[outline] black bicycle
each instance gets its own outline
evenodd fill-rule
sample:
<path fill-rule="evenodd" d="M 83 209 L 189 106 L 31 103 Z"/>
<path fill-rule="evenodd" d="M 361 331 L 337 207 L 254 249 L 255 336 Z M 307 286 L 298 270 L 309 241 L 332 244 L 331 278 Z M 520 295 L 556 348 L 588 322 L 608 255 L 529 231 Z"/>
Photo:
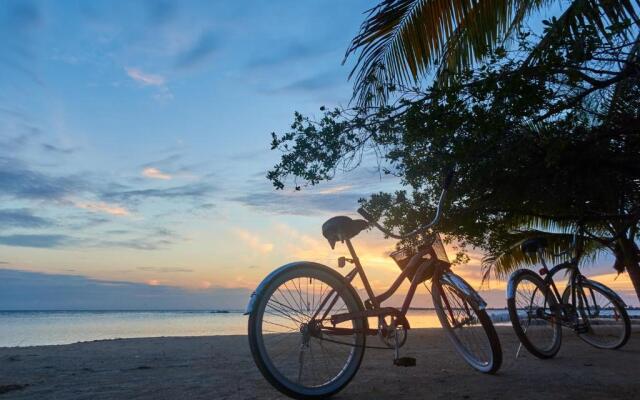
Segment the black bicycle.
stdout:
<path fill-rule="evenodd" d="M 571 249 L 564 253 L 575 253 L 570 261 L 561 263 L 549 270 L 542 254 L 547 245 L 547 240 L 543 237 L 526 240 L 521 245 L 521 250 L 526 253 L 536 253 L 542 264 L 539 274 L 527 269 L 521 269 L 514 272 L 509 279 L 507 291 L 507 298 L 509 314 L 513 327 L 523 346 L 534 355 L 540 358 L 550 358 L 556 355 L 561 345 L 563 326 L 571 329 L 585 342 L 597 348 L 606 349 L 616 349 L 625 345 L 630 336 L 631 326 L 625 303 L 613 290 L 598 282 L 589 279 L 582 275 L 578 266 L 583 250 L 584 231 L 576 231 Z M 568 273 L 568 284 L 561 294 L 553 278 L 561 271 Z"/>

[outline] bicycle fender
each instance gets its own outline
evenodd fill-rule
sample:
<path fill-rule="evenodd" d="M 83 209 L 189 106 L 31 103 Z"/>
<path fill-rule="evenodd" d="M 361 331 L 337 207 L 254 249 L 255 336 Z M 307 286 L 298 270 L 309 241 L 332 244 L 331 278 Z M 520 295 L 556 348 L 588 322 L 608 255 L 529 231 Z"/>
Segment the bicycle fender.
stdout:
<path fill-rule="evenodd" d="M 584 279 L 583 282 L 585 282 L 593 286 L 606 293 L 619 302 L 623 307 L 627 307 L 627 305 L 621 297 L 615 292 L 614 291 L 603 284 L 599 283 L 599 282 L 588 279 Z"/>
<path fill-rule="evenodd" d="M 487 304 L 477 292 L 462 278 L 450 271 L 447 271 L 442 274 L 440 279 L 457 288 L 475 305 L 478 309 L 483 310 L 486 308 Z"/>
<path fill-rule="evenodd" d="M 507 300 L 514 299 L 516 292 L 515 283 L 521 275 L 532 275 L 540 279 L 541 279 L 539 275 L 530 270 L 526 269 L 519 269 L 511 274 L 508 282 L 507 291 Z"/>
<path fill-rule="evenodd" d="M 279 275 L 293 269 L 303 266 L 309 266 L 326 270 L 337 277 L 344 281 L 357 299 L 361 299 L 351 284 L 344 279 L 345 278 L 333 269 L 325 265 L 313 262 L 305 261 L 299 261 L 283 265 L 274 270 L 265 277 L 251 295 L 245 310 L 244 315 L 250 315 L 254 308 L 256 302 L 261 296 L 269 282 Z M 363 308 L 362 304 L 360 308 Z"/>

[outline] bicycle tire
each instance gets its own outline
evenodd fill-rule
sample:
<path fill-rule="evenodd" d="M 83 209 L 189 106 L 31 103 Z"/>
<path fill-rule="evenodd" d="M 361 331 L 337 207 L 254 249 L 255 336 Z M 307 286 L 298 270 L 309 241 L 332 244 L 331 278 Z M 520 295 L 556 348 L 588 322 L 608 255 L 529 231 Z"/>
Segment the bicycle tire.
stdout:
<path fill-rule="evenodd" d="M 534 343 L 528 331 L 531 324 L 523 327 L 517 308 L 526 304 L 520 304 L 517 297 L 518 291 L 518 287 L 526 280 L 533 284 L 540 293 L 546 292 L 544 303 L 542 307 L 543 313 L 546 308 L 547 299 L 549 302 L 549 312 L 553 314 L 552 308 L 557 309 L 557 301 L 555 296 L 544 282 L 540 276 L 529 270 L 522 269 L 517 271 L 512 274 L 509 280 L 509 288 L 513 288 L 507 299 L 507 305 L 512 326 L 521 343 L 530 353 L 539 358 L 546 359 L 554 357 L 558 352 L 561 346 L 562 336 L 562 327 L 560 323 L 540 318 L 539 319 L 546 322 L 540 324 L 547 325 L 552 336 L 547 346 L 541 346 Z M 530 317 L 533 300 L 531 299 L 529 309 L 526 311 Z"/>
<path fill-rule="evenodd" d="M 458 352 L 468 364 L 477 370 L 484 373 L 493 374 L 499 370 L 502 362 L 502 352 L 500 342 L 494 326 L 486 310 L 480 308 L 468 298 L 464 291 L 448 282 L 437 279 L 432 284 L 432 293 L 434 308 L 444 330 Z M 467 318 L 471 323 L 473 317 L 469 315 L 472 310 L 481 326 L 466 328 L 465 335 L 461 334 L 464 324 L 454 328 L 456 316 L 451 312 L 452 307 L 447 307 L 447 302 L 450 304 L 455 301 L 460 308 L 465 308 L 461 315 L 467 314 Z M 481 327 L 483 334 L 474 335 L 486 338 L 490 350 L 482 353 L 488 360 L 481 360 L 477 350 L 472 350 L 469 343 L 465 343 L 467 334 L 474 334 L 479 332 Z M 476 336 L 475 343 L 479 342 Z"/>
<path fill-rule="evenodd" d="M 262 290 L 258 293 L 255 304 L 248 321 L 248 334 L 250 347 L 253 358 L 258 368 L 267 381 L 275 388 L 284 394 L 297 399 L 317 399 L 330 397 L 344 388 L 355 375 L 361 363 L 366 343 L 366 336 L 363 332 L 367 325 L 366 320 L 354 320 L 353 324 L 357 331 L 354 341 L 354 346 L 347 346 L 351 351 L 345 365 L 337 375 L 323 384 L 307 386 L 300 383 L 302 373 L 298 373 L 298 382 L 294 382 L 285 372 L 284 367 L 277 366 L 265 343 L 265 336 L 263 332 L 265 310 L 273 294 L 280 288 L 283 283 L 296 279 L 313 279 L 322 282 L 327 286 L 337 290 L 349 312 L 356 312 L 364 309 L 361 301 L 352 287 L 341 275 L 325 266 L 313 263 L 299 263 L 283 269 L 275 274 L 270 275 L 260 286 Z M 332 343 L 326 340 L 324 345 L 319 343 L 323 347 Z M 300 361 L 300 371 L 304 361 Z"/>

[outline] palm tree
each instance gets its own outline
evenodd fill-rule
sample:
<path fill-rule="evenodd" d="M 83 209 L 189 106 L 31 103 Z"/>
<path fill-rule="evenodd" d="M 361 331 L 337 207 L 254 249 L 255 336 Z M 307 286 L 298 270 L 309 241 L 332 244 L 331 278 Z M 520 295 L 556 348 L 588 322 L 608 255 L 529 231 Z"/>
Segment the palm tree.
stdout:
<path fill-rule="evenodd" d="M 532 265 L 541 264 L 537 254 L 527 254 L 522 252 L 520 247 L 523 242 L 534 237 L 544 237 L 549 245 L 542 252 L 543 257 L 556 263 L 568 261 L 575 255 L 563 251 L 571 247 L 573 241 L 576 225 L 572 222 L 530 217 L 518 224 L 518 229 L 504 237 L 504 246 L 493 250 L 486 254 L 482 261 L 482 266 L 484 273 L 484 279 L 488 280 L 492 271 L 498 278 L 505 278 L 516 269 Z M 587 234 L 580 237 L 582 249 L 580 263 L 590 265 L 605 253 L 613 253 L 616 260 L 613 267 L 619 273 L 628 272 L 637 295 L 640 300 L 640 269 L 638 265 L 640 258 L 635 240 L 637 235 L 636 223 L 621 223 L 619 218 L 603 219 L 595 223 L 581 225 Z"/>
<path fill-rule="evenodd" d="M 358 56 L 349 78 L 355 77 L 354 96 L 359 106 L 381 105 L 386 104 L 391 87 L 416 85 L 430 76 L 443 84 L 451 77 L 485 58 L 490 53 L 506 43 L 523 25 L 528 18 L 543 10 L 555 7 L 561 10 L 558 16 L 544 22 L 546 27 L 538 43 L 525 60 L 526 66 L 537 63 L 556 37 L 577 37 L 582 29 L 593 29 L 606 40 L 611 40 L 612 32 L 628 43 L 633 43 L 627 62 L 620 67 L 618 73 L 627 76 L 614 85 L 607 105 L 610 124 L 636 106 L 640 91 L 639 65 L 640 51 L 639 18 L 640 0 L 385 0 L 368 11 L 368 15 L 344 57 Z M 567 247 L 572 239 L 569 231 L 578 220 L 541 219 L 526 216 L 514 226 L 517 231 L 504 239 L 504 246 L 491 250 L 482 263 L 487 273 L 491 270 L 503 276 L 516 268 L 539 261 L 520 252 L 519 244 L 528 237 L 544 234 L 550 242 L 549 255 Z M 603 252 L 610 251 L 616 256 L 615 269 L 619 272 L 627 270 L 640 300 L 640 253 L 638 243 L 638 217 L 633 224 L 621 229 L 618 221 L 612 220 L 586 227 L 595 235 L 585 242 L 585 260 L 593 259 Z"/>
<path fill-rule="evenodd" d="M 543 9 L 548 9 L 552 6 L 563 7 L 563 11 L 558 17 L 546 22 L 547 28 L 537 48 L 531 54 L 530 61 L 535 62 L 537 53 L 544 51 L 545 46 L 554 35 L 573 35 L 586 26 L 594 26 L 603 37 L 611 34 L 609 27 L 618 24 L 621 28 L 619 35 L 627 35 L 637 29 L 640 0 L 575 0 L 571 1 L 551 0 L 385 0 L 368 11 L 368 15 L 346 53 L 345 58 L 357 54 L 357 61 L 349 77 L 355 77 L 354 96 L 360 105 L 385 104 L 389 91 L 389 85 L 412 85 L 432 74 L 444 79 L 447 74 L 455 73 L 482 59 L 491 51 L 504 44 L 522 25 L 528 17 Z"/>

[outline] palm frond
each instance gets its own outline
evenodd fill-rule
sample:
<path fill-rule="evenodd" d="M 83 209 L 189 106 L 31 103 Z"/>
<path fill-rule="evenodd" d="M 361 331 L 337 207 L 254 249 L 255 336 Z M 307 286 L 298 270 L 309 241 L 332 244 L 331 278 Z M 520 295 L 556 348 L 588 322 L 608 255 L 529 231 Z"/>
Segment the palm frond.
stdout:
<path fill-rule="evenodd" d="M 561 262 L 569 261 L 574 255 L 568 254 L 556 255 L 570 248 L 573 241 L 573 233 L 565 232 L 548 232 L 537 230 L 525 230 L 527 231 L 516 232 L 511 235 L 511 240 L 508 240 L 509 245 L 493 253 L 487 254 L 482 261 L 482 265 L 485 280 L 489 279 L 491 272 L 498 278 L 505 278 L 516 269 L 536 265 L 540 265 L 541 261 L 537 254 L 527 254 L 521 251 L 521 246 L 523 242 L 529 239 L 541 237 L 545 238 L 548 244 L 547 248 L 542 252 L 546 261 L 554 265 Z M 582 264 L 592 263 L 609 250 L 597 241 L 593 239 L 582 237 L 584 247 L 581 262 Z"/>
<path fill-rule="evenodd" d="M 398 85 L 410 86 L 418 82 L 430 72 L 432 67 L 437 66 L 440 81 L 450 72 L 456 72 L 480 60 L 491 50 L 502 44 L 532 13 L 552 3 L 564 3 L 557 0 L 385 0 L 370 10 L 357 35 L 353 40 L 345 55 L 345 60 L 352 55 L 358 53 L 357 61 L 350 74 L 350 79 L 355 76 L 354 97 L 360 105 L 383 104 L 389 95 L 389 88 Z M 604 36 L 610 35 L 609 27 L 617 24 L 629 27 L 622 30 L 622 34 L 630 33 L 629 20 L 637 25 L 640 0 L 573 0 L 560 17 L 552 20 L 544 36 L 531 54 L 528 61 L 536 61 L 557 35 L 575 35 L 583 27 L 592 25 Z"/>
<path fill-rule="evenodd" d="M 592 26 L 605 38 L 609 37 L 612 33 L 607 29 L 614 25 L 620 25 L 624 27 L 619 33 L 624 36 L 633 30 L 640 22 L 637 11 L 640 6 L 640 0 L 611 0 L 607 1 L 589 0 L 573 0 L 560 16 L 550 22 L 545 34 L 528 56 L 527 63 L 534 63 L 539 60 L 541 55 L 557 37 L 565 36 L 574 37 L 578 35 L 581 29 Z"/>
<path fill-rule="evenodd" d="M 624 105 L 629 98 L 629 96 L 633 96 L 632 92 L 633 88 L 637 90 L 638 82 L 640 79 L 640 72 L 636 71 L 635 75 L 627 79 L 621 81 L 617 83 L 609 102 L 609 116 L 612 117 L 617 112 L 624 108 Z M 639 34 L 629 52 L 624 68 L 626 69 L 635 68 L 640 60 L 640 34 Z"/>
<path fill-rule="evenodd" d="M 474 62 L 483 58 L 487 53 L 505 42 L 530 14 L 557 0 L 533 0 L 517 1 L 487 0 L 481 2 L 468 13 L 458 25 L 453 35 L 447 40 L 441 61 L 438 66 L 438 79 L 445 83 L 450 73 L 457 73 Z"/>
<path fill-rule="evenodd" d="M 388 95 L 386 84 L 401 84 L 410 85 L 416 82 L 443 56 L 449 40 L 460 26 L 458 45 L 450 48 L 450 53 L 461 62 L 469 63 L 482 57 L 487 49 L 491 48 L 495 45 L 500 34 L 508 29 L 516 4 L 523 1 L 513 0 L 385 0 L 371 10 L 346 53 L 345 59 L 354 53 L 359 52 L 358 59 L 349 77 L 356 75 L 355 94 L 360 104 L 383 103 Z"/>

